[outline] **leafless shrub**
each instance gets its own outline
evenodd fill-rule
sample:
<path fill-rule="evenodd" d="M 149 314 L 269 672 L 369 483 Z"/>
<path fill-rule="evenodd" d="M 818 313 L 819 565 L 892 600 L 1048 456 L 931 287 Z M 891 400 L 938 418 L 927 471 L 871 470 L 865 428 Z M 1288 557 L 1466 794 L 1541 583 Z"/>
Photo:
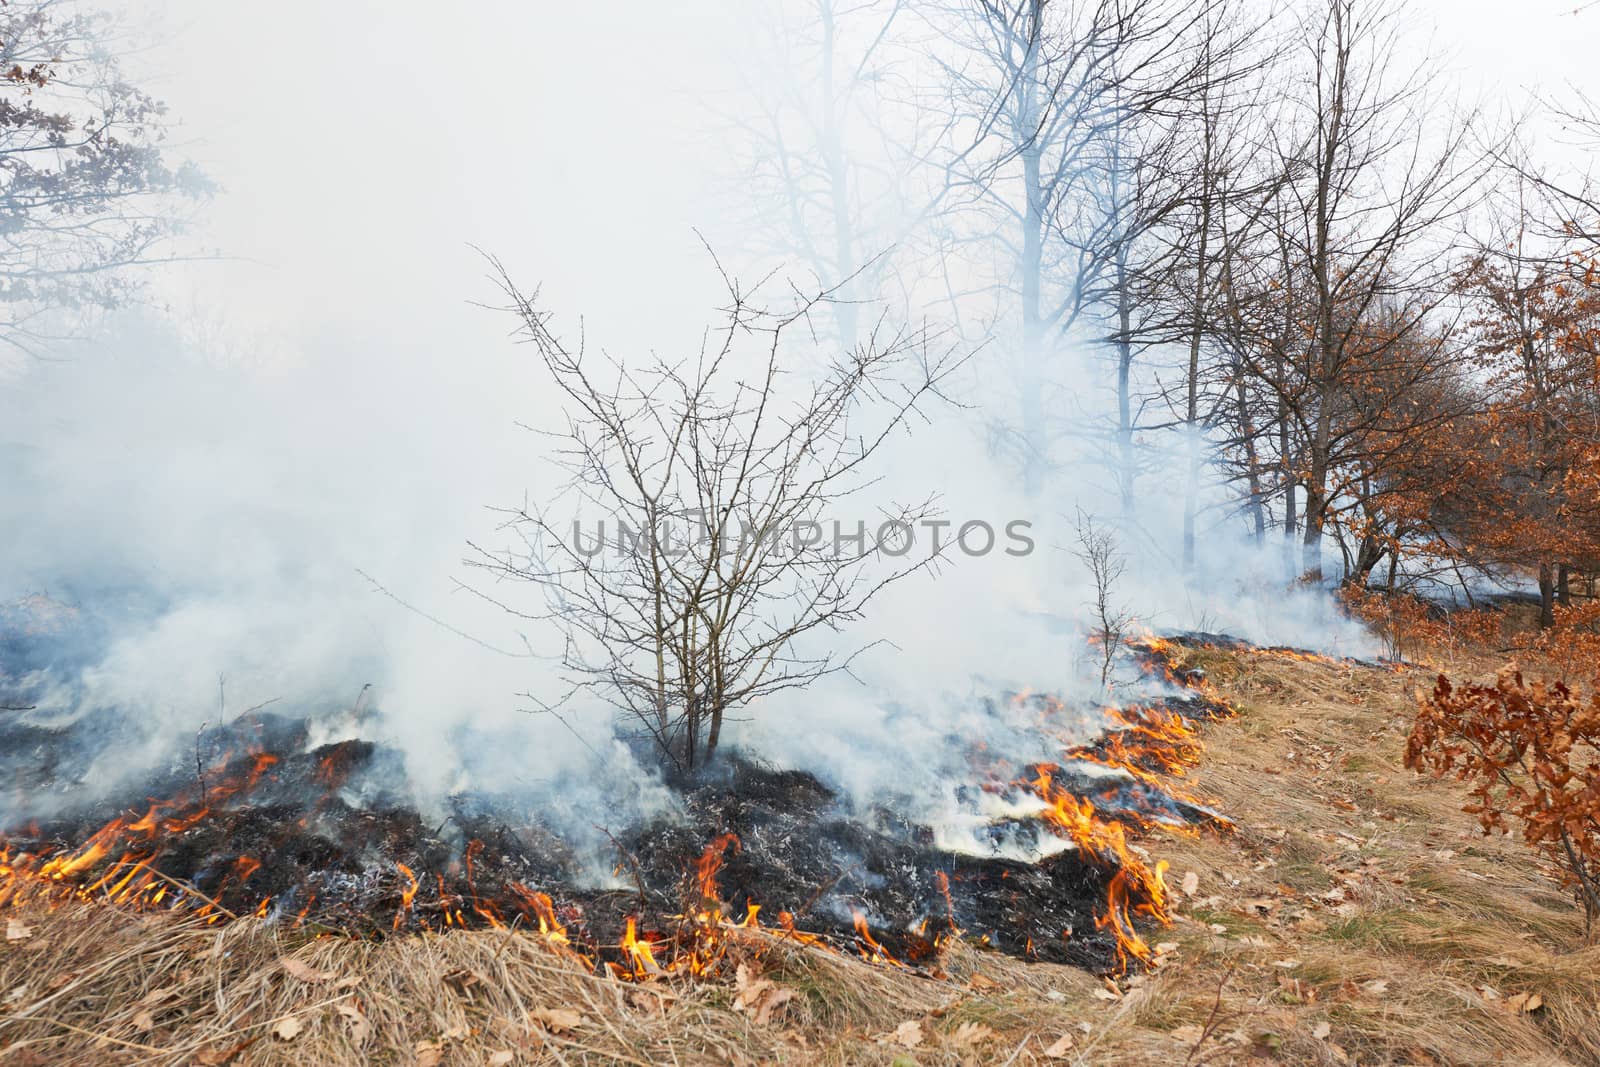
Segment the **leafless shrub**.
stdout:
<path fill-rule="evenodd" d="M 1075 555 L 1089 570 L 1095 589 L 1094 599 L 1088 606 L 1092 612 L 1093 630 L 1091 635 L 1098 650 L 1098 666 L 1102 688 L 1110 688 L 1113 663 L 1125 637 L 1132 615 L 1116 599 L 1115 587 L 1126 569 L 1126 558 L 1119 548 L 1114 534 L 1096 521 L 1094 516 L 1080 510 L 1077 514 Z"/>
<path fill-rule="evenodd" d="M 569 481 L 554 501 L 504 511 L 516 547 L 496 552 L 475 546 L 474 563 L 500 578 L 531 582 L 545 594 L 544 610 L 526 617 L 552 621 L 565 637 L 561 664 L 571 688 L 550 710 L 581 692 L 591 693 L 641 725 L 671 767 L 688 772 L 714 756 L 728 712 L 848 668 L 862 647 L 841 654 L 820 639 L 860 619 L 868 602 L 891 583 L 932 565 L 940 554 L 912 552 L 915 525 L 936 510 L 937 498 L 881 509 L 877 529 L 853 520 L 841 536 L 827 536 L 821 518 L 873 482 L 869 464 L 895 431 L 908 429 L 964 359 L 923 333 L 896 331 L 881 321 L 854 348 L 840 353 L 806 386 L 790 374 L 797 343 L 813 337 L 807 317 L 830 303 L 832 292 L 805 296 L 783 311 L 768 310 L 724 273 L 730 301 L 696 355 L 635 366 L 557 337 L 547 313 L 490 260 L 521 329 L 565 400 L 567 426 L 552 434 Z M 619 524 L 615 545 L 581 543 L 575 509 L 593 509 Z"/>

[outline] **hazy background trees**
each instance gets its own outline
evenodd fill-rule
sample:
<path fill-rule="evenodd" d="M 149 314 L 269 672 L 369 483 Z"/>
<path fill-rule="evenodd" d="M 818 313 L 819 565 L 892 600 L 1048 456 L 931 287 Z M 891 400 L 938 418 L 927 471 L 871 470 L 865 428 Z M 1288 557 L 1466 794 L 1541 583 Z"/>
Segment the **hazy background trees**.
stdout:
<path fill-rule="evenodd" d="M 169 125 L 164 104 L 124 77 L 118 49 L 128 47 L 115 20 L 93 8 L 63 0 L 19 0 L 0 8 L 0 272 L 0 342 L 26 354 L 43 355 L 49 342 L 70 330 L 79 313 L 121 306 L 136 295 L 148 279 L 135 269 L 173 257 L 169 241 L 184 220 L 185 204 L 210 191 L 205 177 L 168 147 Z"/>
<path fill-rule="evenodd" d="M 1508 323 L 1522 322 L 1542 352 L 1563 346 L 1564 396 L 1581 395 L 1598 200 L 1588 166 L 1600 130 L 1592 103 L 1579 95 L 1543 103 L 1569 152 L 1543 156 L 1504 106 L 1487 110 L 1444 68 L 1406 4 L 1384 0 L 1307 0 L 1282 10 L 1244 3 L 1167 4 L 1159 0 L 945 0 L 816 10 L 812 41 L 829 41 L 841 15 L 860 18 L 856 54 L 877 57 L 832 84 L 828 100 L 873 92 L 873 150 L 902 170 L 891 185 L 918 191 L 915 210 L 894 213 L 899 228 L 809 224 L 791 211 L 797 230 L 851 234 L 853 263 L 894 247 L 851 296 L 886 299 L 947 319 L 988 347 L 979 409 L 990 448 L 1016 471 L 1024 492 L 1065 513 L 1084 491 L 1114 500 L 1124 538 L 1170 556 L 1184 573 L 1203 574 L 1210 533 L 1281 548 L 1283 577 L 1400 589 L 1544 579 L 1552 602 L 1592 560 L 1573 478 L 1594 459 L 1580 446 L 1540 460 L 1505 449 L 1512 402 L 1550 410 L 1545 377 L 1505 366 Z M 1519 516 L 1565 526 L 1543 561 L 1510 557 L 1469 513 L 1461 498 L 1468 482 Z M 1572 400 L 1514 436 L 1528 443 L 1585 426 Z M 1523 191 L 1514 227 L 1491 196 L 1513 179 Z M 1494 469 L 1475 481 L 1458 477 L 1465 462 L 1487 465 L 1480 442 L 1493 440 Z M 839 127 L 822 106 L 811 128 Z"/>

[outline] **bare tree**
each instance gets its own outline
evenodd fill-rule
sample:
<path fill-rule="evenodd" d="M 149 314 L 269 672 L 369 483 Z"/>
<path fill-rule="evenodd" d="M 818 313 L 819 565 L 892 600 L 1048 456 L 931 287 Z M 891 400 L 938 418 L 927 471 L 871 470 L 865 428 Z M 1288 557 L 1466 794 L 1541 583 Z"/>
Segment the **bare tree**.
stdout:
<path fill-rule="evenodd" d="M 1250 411 L 1240 412 L 1244 383 L 1231 347 L 1234 288 L 1228 279 L 1233 259 L 1258 231 L 1263 208 L 1280 179 L 1274 169 L 1256 162 L 1269 87 L 1280 57 L 1266 22 L 1248 22 L 1234 8 L 1217 6 L 1197 29 L 1198 74 L 1171 124 L 1173 145 L 1161 160 L 1170 203 L 1150 235 L 1160 249 L 1147 255 L 1136 301 L 1158 309 L 1139 331 L 1151 345 L 1170 345 L 1184 356 L 1172 383 L 1160 393 L 1181 434 L 1185 463 L 1182 564 L 1187 573 L 1196 568 L 1200 498 L 1208 434 L 1242 414 L 1245 427 L 1253 423 Z M 1262 520 L 1258 487 L 1251 483 L 1245 506 L 1258 526 Z M 1246 483 L 1259 479 L 1256 464 L 1246 463 Z"/>
<path fill-rule="evenodd" d="M 1133 617 L 1116 599 L 1116 587 L 1126 569 L 1126 559 L 1119 547 L 1115 535 L 1095 520 L 1094 516 L 1079 510 L 1076 519 L 1076 548 L 1074 553 L 1088 570 L 1094 585 L 1094 601 L 1088 605 L 1092 613 L 1094 627 L 1090 636 L 1097 649 L 1101 686 L 1109 690 L 1115 658 L 1125 639 L 1127 628 Z"/>
<path fill-rule="evenodd" d="M 507 509 L 504 528 L 519 543 L 502 551 L 476 547 L 474 563 L 497 577 L 534 583 L 546 596 L 544 609 L 527 617 L 553 621 L 565 638 L 562 662 L 574 694 L 590 692 L 641 725 L 671 767 L 690 772 L 716 755 L 727 714 L 760 699 L 847 669 L 861 649 L 840 653 L 823 639 L 860 618 L 869 602 L 889 584 L 934 565 L 939 554 L 912 555 L 915 525 L 935 512 L 936 500 L 884 508 L 871 529 L 864 520 L 843 524 L 826 514 L 874 482 L 869 463 L 897 431 L 909 429 L 964 359 L 924 334 L 893 331 L 880 321 L 855 348 L 839 353 L 819 378 L 801 389 L 786 378 L 785 366 L 833 295 L 824 291 L 780 312 L 764 308 L 725 274 L 731 303 L 697 355 L 633 366 L 559 339 L 535 297 L 518 289 L 496 261 L 494 268 L 520 326 L 567 405 L 567 426 L 553 436 L 570 479 L 566 492 L 543 506 Z M 560 509 L 568 504 L 596 509 L 619 524 L 614 544 L 583 543 L 578 523 Z"/>
<path fill-rule="evenodd" d="M 62 0 L 21 0 L 0 7 L 0 342 L 31 354 L 62 332 L 61 314 L 117 306 L 138 293 L 139 281 L 127 268 L 171 258 L 163 246 L 176 230 L 179 202 L 206 194 L 210 187 L 194 166 L 173 161 L 163 143 L 168 131 L 164 105 L 125 79 L 115 53 L 118 28 L 108 17 Z"/>
<path fill-rule="evenodd" d="M 1431 64 L 1400 59 L 1401 13 L 1380 0 L 1319 0 L 1300 17 L 1298 76 L 1288 80 L 1282 116 L 1272 129 L 1272 152 L 1284 179 L 1275 188 L 1262 244 L 1235 259 L 1229 280 L 1251 291 L 1249 337 L 1236 345 L 1242 365 L 1270 399 L 1285 498 L 1285 530 L 1300 526 L 1301 572 L 1320 580 L 1322 543 L 1348 467 L 1341 469 L 1348 450 L 1364 448 L 1375 422 L 1389 426 L 1406 416 L 1410 397 L 1389 388 L 1380 407 L 1364 410 L 1358 387 L 1378 367 L 1427 378 L 1450 354 L 1427 341 L 1449 336 L 1430 325 L 1449 292 L 1451 225 L 1469 207 L 1482 168 L 1465 150 L 1474 116 L 1456 116 L 1439 96 Z M 1296 519 L 1295 489 L 1304 497 Z"/>
<path fill-rule="evenodd" d="M 1072 405 L 1051 387 L 1050 359 L 1061 351 L 1064 337 L 1085 321 L 1109 311 L 1109 339 L 1117 350 L 1119 382 L 1126 382 L 1132 351 L 1136 246 L 1171 206 L 1171 198 L 1148 179 L 1163 168 L 1150 166 L 1170 145 L 1161 128 L 1175 100 L 1190 91 L 1206 65 L 1193 33 L 1216 3 L 1187 5 L 1161 0 L 948 0 L 925 10 L 950 45 L 934 52 L 944 96 L 928 106 L 957 118 L 929 162 L 945 171 L 949 190 L 941 210 L 948 227 L 947 244 L 987 249 L 993 290 L 1012 306 L 1020 334 L 1020 424 L 1002 436 L 1022 466 L 1026 488 L 1037 491 L 1050 464 L 1052 442 Z M 1123 388 L 1119 398 L 1118 463 L 1127 468 L 1132 419 Z M 1126 498 L 1131 477 L 1121 472 Z"/>
<path fill-rule="evenodd" d="M 748 202 L 751 214 L 740 221 L 741 241 L 749 250 L 774 253 L 809 268 L 820 286 L 835 293 L 829 305 L 840 345 L 854 345 L 863 308 L 874 302 L 890 262 L 886 254 L 902 237 L 918 210 L 911 205 L 904 130 L 887 128 L 908 121 L 886 88 L 894 77 L 897 22 L 903 21 L 906 0 L 769 0 L 754 11 L 762 26 L 758 40 L 747 50 L 740 110 L 729 116 L 742 159 L 730 191 L 736 202 Z"/>

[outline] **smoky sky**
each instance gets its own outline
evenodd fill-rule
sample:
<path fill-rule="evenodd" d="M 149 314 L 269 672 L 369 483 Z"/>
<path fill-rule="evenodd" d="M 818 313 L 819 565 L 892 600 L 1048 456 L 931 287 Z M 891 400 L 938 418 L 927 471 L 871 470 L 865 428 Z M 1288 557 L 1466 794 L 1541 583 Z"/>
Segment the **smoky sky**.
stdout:
<path fill-rule="evenodd" d="M 500 312 L 480 249 L 495 254 L 558 315 L 558 325 L 625 359 L 695 350 L 725 293 L 701 234 L 730 240 L 730 128 L 765 8 L 721 3 L 530 4 L 228 3 L 164 0 L 127 6 L 129 29 L 142 43 L 125 65 L 173 108 L 175 145 L 202 165 L 222 189 L 198 214 L 184 250 L 197 258 L 152 278 L 152 306 L 117 316 L 54 362 L 6 369 L 2 442 L 20 456 L 2 517 L 13 554 L 6 596 L 118 585 L 156 590 L 137 622 L 115 635 L 73 697 L 147 710 L 179 736 L 212 715 L 219 674 L 246 703 L 286 695 L 335 708 L 367 681 L 380 686 L 386 731 L 413 756 L 413 774 L 434 793 L 460 786 L 475 760 L 438 743 L 443 736 L 540 737 L 496 773 L 537 778 L 583 756 L 606 729 L 598 713 L 569 730 L 525 715 L 522 695 L 554 692 L 553 640 L 461 587 L 467 540 L 493 537 L 492 506 L 547 492 L 554 476 L 536 430 L 557 424 L 560 409 Z M 1045 496 L 1023 494 L 986 446 L 983 422 L 967 409 L 945 410 L 886 455 L 887 491 L 942 492 L 953 520 L 1033 521 L 1040 549 L 1022 561 L 997 555 L 895 588 L 851 642 L 884 641 L 858 672 L 749 726 L 752 740 L 866 782 L 872 774 L 849 759 L 863 745 L 939 744 L 980 690 L 1080 686 L 1074 628 L 1088 594 L 1069 542 L 1071 513 L 1109 507 L 1109 482 L 1091 452 L 1067 455 Z M 1274 642 L 1371 651 L 1316 595 L 1269 592 L 1276 573 L 1218 519 L 1206 538 L 1202 580 L 1173 582 L 1173 533 L 1182 523 L 1176 473 L 1148 478 L 1122 599 L 1151 626 L 1219 628 Z M 1437 34 L 1467 87 L 1511 95 L 1593 74 L 1555 10 L 1513 19 L 1502 5 L 1439 5 Z M 1106 379 L 1095 352 L 1071 350 L 1061 365 L 1091 399 Z M 991 346 L 974 358 L 965 399 L 982 409 L 984 379 L 1005 355 Z M 905 707 L 924 709 L 908 731 Z"/>

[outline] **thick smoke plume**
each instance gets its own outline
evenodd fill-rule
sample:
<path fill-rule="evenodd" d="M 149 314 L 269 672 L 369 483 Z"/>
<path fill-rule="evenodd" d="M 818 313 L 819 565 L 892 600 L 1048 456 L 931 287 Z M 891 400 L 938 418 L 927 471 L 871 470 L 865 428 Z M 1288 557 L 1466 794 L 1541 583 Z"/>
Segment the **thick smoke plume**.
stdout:
<path fill-rule="evenodd" d="M 670 793 L 615 735 L 609 709 L 576 702 L 558 715 L 529 713 L 557 693 L 555 634 L 503 612 L 462 564 L 468 541 L 495 537 L 494 507 L 551 492 L 553 475 L 539 433 L 561 417 L 499 312 L 470 241 L 502 255 L 569 327 L 620 357 L 694 353 L 721 297 L 719 276 L 692 228 L 717 211 L 696 180 L 722 127 L 690 103 L 733 104 L 735 76 L 710 17 L 701 36 L 645 5 L 619 24 L 609 15 L 510 9 L 425 20 L 431 47 L 412 49 L 422 18 L 386 25 L 366 55 L 475 55 L 473 76 L 436 78 L 371 61 L 332 73 L 343 129 L 284 115 L 276 68 L 200 69 L 197 82 L 224 87 L 209 101 L 184 80 L 171 93 L 225 189 L 210 235 L 233 258 L 172 273 L 160 285 L 172 312 L 126 312 L 52 362 L 10 366 L 0 390 L 7 486 L 0 512 L 9 562 L 0 598 L 22 626 L 44 631 L 7 666 L 9 693 L 37 723 L 116 720 L 116 745 L 96 731 L 79 780 L 4 815 L 128 785 L 193 747 L 196 733 L 258 704 L 316 719 L 319 742 L 357 733 L 401 748 L 409 787 L 428 805 L 464 790 L 518 795 L 558 827 L 599 847 L 594 824 L 671 809 Z M 881 480 L 841 522 L 870 518 L 880 501 L 939 493 L 951 522 L 1028 523 L 1034 550 L 1024 556 L 954 554 L 928 578 L 896 587 L 842 646 L 874 645 L 848 676 L 750 708 L 733 742 L 776 764 L 812 768 L 861 804 L 895 795 L 940 825 L 959 825 L 948 784 L 962 775 L 960 742 L 980 734 L 1018 763 L 1058 755 L 1004 710 L 1007 693 L 1051 691 L 1085 703 L 1101 696 L 1084 647 L 1090 580 L 1073 553 L 1073 515 L 1082 511 L 1110 520 L 1130 565 L 1114 596 L 1150 629 L 1202 629 L 1347 655 L 1374 649 L 1319 588 L 1285 589 L 1281 555 L 1246 543 L 1224 486 L 1209 487 L 1200 573 L 1184 578 L 1177 562 L 1185 464 L 1180 448 L 1143 478 L 1135 511 L 1122 514 L 1092 429 L 1061 451 L 1044 483 L 1027 492 L 978 413 L 1006 400 L 1010 355 L 1003 335 L 977 349 L 953 405 L 895 445 Z M 1107 398 L 1109 367 L 1093 347 L 1064 345 L 1052 373 L 1078 384 L 1086 427 Z M 294 21 L 279 9 L 239 33 L 263 56 Z M 653 33 L 668 30 L 715 55 L 698 64 L 655 48 Z M 606 64 L 575 66 L 555 42 L 605 39 Z M 928 310 L 864 293 L 861 314 L 920 320 Z M 760 252 L 718 246 L 732 265 L 762 271 Z M 417 120 L 431 116 L 448 143 L 418 147 Z M 477 71 L 533 71 L 534 89 L 507 94 L 508 76 Z M 292 140 L 302 147 L 292 162 L 261 151 Z M 391 113 L 414 92 L 427 115 Z"/>

